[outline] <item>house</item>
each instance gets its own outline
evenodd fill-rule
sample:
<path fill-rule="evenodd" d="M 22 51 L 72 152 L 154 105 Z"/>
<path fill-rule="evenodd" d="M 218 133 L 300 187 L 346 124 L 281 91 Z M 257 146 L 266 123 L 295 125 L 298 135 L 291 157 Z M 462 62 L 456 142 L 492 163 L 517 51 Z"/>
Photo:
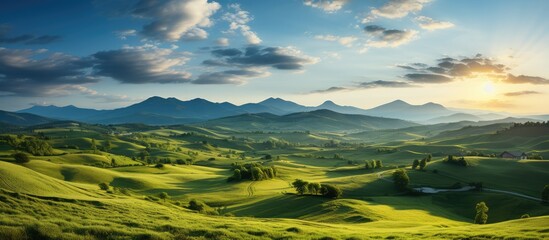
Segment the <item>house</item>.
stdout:
<path fill-rule="evenodd" d="M 522 159 L 527 159 L 527 154 L 524 152 L 511 152 L 505 151 L 499 155 L 501 159 L 502 158 Z"/>

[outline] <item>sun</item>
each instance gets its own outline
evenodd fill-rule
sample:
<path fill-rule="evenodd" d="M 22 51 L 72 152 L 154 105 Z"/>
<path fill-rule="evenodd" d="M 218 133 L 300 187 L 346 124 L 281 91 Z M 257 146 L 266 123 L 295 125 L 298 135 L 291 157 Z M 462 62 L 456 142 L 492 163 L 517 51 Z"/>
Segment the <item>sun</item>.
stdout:
<path fill-rule="evenodd" d="M 488 82 L 486 82 L 483 87 L 484 92 L 488 94 L 492 94 L 495 93 L 495 88 L 492 82 L 490 81 Z"/>

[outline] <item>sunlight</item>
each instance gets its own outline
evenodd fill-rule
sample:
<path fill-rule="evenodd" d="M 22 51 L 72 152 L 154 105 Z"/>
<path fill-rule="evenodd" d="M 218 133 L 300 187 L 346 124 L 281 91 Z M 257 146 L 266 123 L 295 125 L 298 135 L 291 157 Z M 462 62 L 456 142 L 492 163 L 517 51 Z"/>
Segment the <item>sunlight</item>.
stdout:
<path fill-rule="evenodd" d="M 490 81 L 489 81 L 484 84 L 483 89 L 486 94 L 493 94 L 495 93 L 495 89 L 494 84 Z"/>

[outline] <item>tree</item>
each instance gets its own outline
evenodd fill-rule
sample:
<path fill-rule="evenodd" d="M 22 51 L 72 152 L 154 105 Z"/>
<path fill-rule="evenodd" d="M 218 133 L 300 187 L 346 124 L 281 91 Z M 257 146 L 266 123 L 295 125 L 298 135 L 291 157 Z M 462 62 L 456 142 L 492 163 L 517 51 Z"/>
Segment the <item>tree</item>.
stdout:
<path fill-rule="evenodd" d="M 393 180 L 396 188 L 400 190 L 406 190 L 410 181 L 408 176 L 405 170 L 401 169 L 397 169 L 399 170 L 394 171 L 392 175 L 393 176 Z"/>
<path fill-rule="evenodd" d="M 308 182 L 300 179 L 296 179 L 292 184 L 292 185 L 296 190 L 298 193 L 298 194 L 302 195 L 308 190 L 307 188 Z"/>
<path fill-rule="evenodd" d="M 110 140 L 106 140 L 103 144 L 103 148 L 105 152 L 109 152 L 112 148 L 112 144 Z"/>
<path fill-rule="evenodd" d="M 6 139 L 7 144 L 12 147 L 14 151 L 17 151 L 20 145 L 20 143 L 18 139 L 17 138 L 10 135 L 8 135 Z"/>
<path fill-rule="evenodd" d="M 147 158 L 148 157 L 150 156 L 149 152 L 146 150 L 142 150 L 141 152 L 140 150 L 139 156 L 142 161 L 145 161 Z"/>
<path fill-rule="evenodd" d="M 415 170 L 419 165 L 419 161 L 420 160 L 416 159 L 413 161 L 412 168 L 413 169 Z"/>
<path fill-rule="evenodd" d="M 163 192 L 159 194 L 159 198 L 164 200 L 164 203 L 169 197 L 169 195 L 165 192 Z"/>
<path fill-rule="evenodd" d="M 424 158 L 420 161 L 419 166 L 420 170 L 423 170 L 425 168 L 426 164 L 426 158 Z"/>
<path fill-rule="evenodd" d="M 101 190 L 105 190 L 105 191 L 109 190 L 109 186 L 110 187 L 108 183 L 102 182 L 104 183 L 99 183 L 99 186 Z"/>
<path fill-rule="evenodd" d="M 342 190 L 336 186 L 328 184 L 322 184 L 321 187 L 321 192 L 323 196 L 331 198 L 337 198 L 341 197 L 342 194 Z"/>
<path fill-rule="evenodd" d="M 427 157 L 426 161 L 429 162 L 432 160 L 432 154 L 429 154 Z"/>
<path fill-rule="evenodd" d="M 380 161 L 382 160 L 375 160 L 375 168 L 382 168 L 383 166 L 382 162 Z"/>
<path fill-rule="evenodd" d="M 309 183 L 307 187 L 308 192 L 312 194 L 316 194 L 315 195 L 319 194 L 319 193 L 321 189 L 321 185 L 320 183 L 312 182 L 314 183 Z"/>
<path fill-rule="evenodd" d="M 117 166 L 116 161 L 113 157 L 111 160 L 111 165 L 112 167 L 116 167 Z"/>
<path fill-rule="evenodd" d="M 239 169 L 235 169 L 232 176 L 231 176 L 227 179 L 229 182 L 232 181 L 238 181 L 242 180 L 242 175 L 240 170 Z"/>
<path fill-rule="evenodd" d="M 30 161 L 30 159 L 28 155 L 24 153 L 20 152 L 13 154 L 13 156 L 15 160 L 15 162 L 20 163 L 26 163 Z"/>
<path fill-rule="evenodd" d="M 476 224 L 485 224 L 487 221 L 488 217 L 487 213 L 489 209 L 485 203 L 486 202 L 480 202 L 476 204 L 476 214 L 474 222 Z"/>
<path fill-rule="evenodd" d="M 251 170 L 252 176 L 252 180 L 255 181 L 259 181 L 265 178 L 265 174 L 264 173 L 260 167 L 253 167 Z"/>
<path fill-rule="evenodd" d="M 97 149 L 97 147 L 95 139 L 91 139 L 90 149 L 95 153 L 96 153 Z"/>
<path fill-rule="evenodd" d="M 546 184 L 542 192 L 542 201 L 545 202 L 549 202 L 549 183 L 547 186 Z"/>

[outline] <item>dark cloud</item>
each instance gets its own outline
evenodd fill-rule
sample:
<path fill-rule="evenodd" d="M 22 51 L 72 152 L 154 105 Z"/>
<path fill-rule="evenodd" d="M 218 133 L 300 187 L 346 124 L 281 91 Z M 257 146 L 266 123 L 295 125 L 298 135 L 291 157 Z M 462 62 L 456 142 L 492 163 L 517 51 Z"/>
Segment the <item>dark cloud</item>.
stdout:
<path fill-rule="evenodd" d="M 242 54 L 243 52 L 238 49 L 233 48 L 229 48 L 227 49 L 221 49 L 213 50 L 211 53 L 216 57 L 229 57 L 238 56 Z"/>
<path fill-rule="evenodd" d="M 204 61 L 203 64 L 213 66 L 226 66 L 243 68 L 258 67 L 270 67 L 281 70 L 300 70 L 306 65 L 317 63 L 318 59 L 303 54 L 297 49 L 289 47 L 266 47 L 264 48 L 256 46 L 251 46 L 242 51 L 235 49 L 223 49 L 213 50 L 212 55 L 217 59 Z"/>
<path fill-rule="evenodd" d="M 10 37 L 7 36 L 11 29 L 11 27 L 7 25 L 0 25 L 0 43 L 7 44 L 16 44 L 18 43 L 31 45 L 34 44 L 38 45 L 39 44 L 46 44 L 57 41 L 61 40 L 61 36 L 53 35 L 47 35 L 37 36 L 29 34 L 26 34 Z"/>
<path fill-rule="evenodd" d="M 133 48 L 125 48 L 117 50 L 103 51 L 93 54 L 94 62 L 94 73 L 99 76 L 110 77 L 123 83 L 137 84 L 152 83 L 182 83 L 189 82 L 191 77 L 190 73 L 176 70 L 175 68 L 184 64 L 189 59 L 184 56 L 177 56 L 172 50 L 168 49 L 139 47 Z"/>
<path fill-rule="evenodd" d="M 377 25 L 368 25 L 364 27 L 364 31 L 368 32 L 369 33 L 375 33 L 382 32 L 386 30 L 385 28 Z"/>
<path fill-rule="evenodd" d="M 451 82 L 453 79 L 449 77 L 443 76 L 445 75 L 435 74 L 414 73 L 411 74 L 407 74 L 406 73 L 405 78 L 411 81 L 418 83 L 444 83 Z"/>
<path fill-rule="evenodd" d="M 92 66 L 92 62 L 88 59 L 84 59 L 59 53 L 50 54 L 42 58 L 38 58 L 41 54 L 45 54 L 43 50 L 36 51 L 32 50 L 19 50 L 0 48 L 0 91 L 8 95 L 27 96 L 48 96 L 63 95 L 67 86 L 97 82 L 99 80 L 87 73 Z"/>
<path fill-rule="evenodd" d="M 508 92 L 503 95 L 511 97 L 515 96 L 532 95 L 537 94 L 541 94 L 540 92 L 536 91 L 519 91 L 515 92 Z"/>
<path fill-rule="evenodd" d="M 364 31 L 373 37 L 373 39 L 370 39 L 367 44 L 367 47 L 378 47 L 376 48 L 385 47 L 396 47 L 409 42 L 417 35 L 417 31 L 413 30 L 407 30 L 387 29 L 381 26 L 377 25 L 368 25 L 364 27 Z"/>
<path fill-rule="evenodd" d="M 363 82 L 358 84 L 358 87 L 363 88 L 402 88 L 413 87 L 415 86 L 411 84 L 406 82 L 395 81 L 391 81 L 377 80 L 378 81 L 367 82 Z"/>
<path fill-rule="evenodd" d="M 398 65 L 395 67 L 397 67 L 408 70 L 417 70 L 417 69 L 411 66 L 405 65 Z"/>
<path fill-rule="evenodd" d="M 515 76 L 511 74 L 508 74 L 506 79 L 504 80 L 503 81 L 507 83 L 520 84 L 524 83 L 537 84 L 549 84 L 549 80 L 541 77 L 531 76 L 521 75 Z"/>
<path fill-rule="evenodd" d="M 347 87 L 331 87 L 327 89 L 323 90 L 318 90 L 310 92 L 312 93 L 324 93 L 344 91 L 348 91 L 361 89 L 384 88 L 403 88 L 416 87 L 416 86 L 407 82 L 395 81 L 375 80 L 377 81 L 365 82 L 361 82 L 356 85 Z"/>
<path fill-rule="evenodd" d="M 197 84 L 242 84 L 247 80 L 251 78 L 265 77 L 270 73 L 266 72 L 242 69 L 237 70 L 228 70 L 219 72 L 205 73 L 198 76 L 192 83 Z"/>
<path fill-rule="evenodd" d="M 52 35 L 42 35 L 44 36 L 37 37 L 30 40 L 24 43 L 27 44 L 31 45 L 38 44 L 47 44 L 61 40 L 61 38 L 60 36 Z"/>

